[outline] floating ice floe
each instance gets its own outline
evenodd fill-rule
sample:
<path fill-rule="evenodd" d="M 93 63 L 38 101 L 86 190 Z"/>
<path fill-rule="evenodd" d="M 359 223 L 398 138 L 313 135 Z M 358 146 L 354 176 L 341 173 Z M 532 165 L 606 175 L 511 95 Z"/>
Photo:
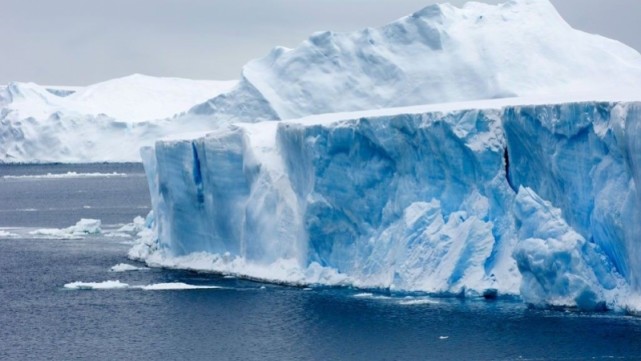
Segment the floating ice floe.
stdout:
<path fill-rule="evenodd" d="M 101 234 L 101 221 L 97 219 L 87 219 L 83 218 L 73 226 L 61 229 L 51 228 L 40 229 L 29 232 L 30 235 L 58 239 L 76 239 L 81 238 L 84 236 Z"/>
<path fill-rule="evenodd" d="M 109 173 L 79 173 L 71 171 L 66 173 L 49 173 L 41 175 L 10 175 L 2 176 L 3 179 L 58 179 L 81 178 L 104 178 L 123 177 L 127 177 L 128 175 L 124 173 L 119 173 L 115 172 Z"/>
<path fill-rule="evenodd" d="M 112 272 L 122 272 L 137 271 L 148 270 L 148 268 L 144 267 L 139 267 L 128 264 L 122 263 L 120 263 L 110 268 L 111 273 Z"/>

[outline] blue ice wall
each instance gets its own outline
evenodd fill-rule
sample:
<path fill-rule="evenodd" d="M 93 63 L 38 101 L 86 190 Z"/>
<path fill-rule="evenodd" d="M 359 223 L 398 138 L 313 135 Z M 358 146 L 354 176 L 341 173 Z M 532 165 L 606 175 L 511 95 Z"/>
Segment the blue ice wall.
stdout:
<path fill-rule="evenodd" d="M 326 267 L 345 275 L 357 286 L 452 294 L 480 294 L 492 289 L 505 294 L 520 294 L 527 302 L 595 308 L 616 303 L 624 289 L 638 289 L 641 274 L 639 196 L 635 186 L 641 179 L 641 115 L 639 103 L 575 103 L 571 104 L 510 107 L 503 109 L 406 114 L 331 121 L 296 121 L 230 126 L 192 140 L 159 141 L 153 151 L 144 152 L 158 227 L 158 242 L 170 258 L 197 252 L 222 253 L 250 264 L 268 265 L 282 259 L 293 260 L 301 267 Z"/>

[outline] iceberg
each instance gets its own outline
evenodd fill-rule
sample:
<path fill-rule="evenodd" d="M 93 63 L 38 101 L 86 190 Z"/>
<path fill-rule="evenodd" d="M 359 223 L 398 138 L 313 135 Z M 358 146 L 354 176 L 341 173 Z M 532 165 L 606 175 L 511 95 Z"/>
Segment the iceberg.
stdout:
<path fill-rule="evenodd" d="M 641 289 L 640 213 L 641 197 L 636 187 L 641 181 L 641 54 L 617 42 L 574 30 L 565 23 L 548 0 L 514 0 L 495 6 L 471 3 L 459 8 L 448 5 L 434 5 L 383 27 L 345 34 L 317 33 L 296 49 L 275 48 L 267 57 L 248 63 L 236 88 L 191 109 L 181 119 L 209 119 L 212 130 L 168 136 L 141 150 L 149 185 L 155 221 L 152 228 L 129 255 L 152 266 L 205 270 L 275 282 L 342 285 L 441 295 L 492 297 L 514 294 L 533 306 L 569 307 L 590 310 L 635 308 Z"/>
<path fill-rule="evenodd" d="M 152 145 L 156 139 L 180 133 L 208 131 L 230 123 L 295 119 L 309 115 L 514 97 L 567 97 L 569 101 L 586 100 L 627 100 L 641 88 L 641 54 L 616 41 L 572 29 L 561 17 L 548 0 L 511 0 L 497 6 L 471 2 L 460 8 L 446 4 L 430 6 L 384 26 L 348 33 L 318 32 L 294 49 L 277 47 L 264 57 L 250 62 L 243 68 L 238 81 L 222 82 L 150 77 L 138 74 L 85 87 L 42 86 L 31 83 L 12 83 L 0 89 L 0 162 L 137 162 L 139 147 Z"/>

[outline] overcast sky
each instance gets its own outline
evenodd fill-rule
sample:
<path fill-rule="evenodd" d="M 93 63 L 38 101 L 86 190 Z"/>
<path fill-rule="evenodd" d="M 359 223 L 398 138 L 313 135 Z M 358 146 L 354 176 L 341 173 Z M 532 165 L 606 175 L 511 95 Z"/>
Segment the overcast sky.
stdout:
<path fill-rule="evenodd" d="M 311 33 L 319 30 L 350 31 L 369 26 L 379 26 L 431 4 L 444 1 L 426 0 L 112 0 L 0 0 L 0 85 L 12 80 L 61 85 L 85 85 L 137 72 L 152 75 L 221 80 L 238 78 L 242 65 L 251 59 L 265 55 L 275 44 L 294 48 Z M 641 51 L 641 0 L 552 0 L 566 20 L 575 28 L 617 39 Z M 464 0 L 450 0 L 454 5 L 461 5 Z M 503 2 L 499 0 L 484 0 L 489 3 Z"/>

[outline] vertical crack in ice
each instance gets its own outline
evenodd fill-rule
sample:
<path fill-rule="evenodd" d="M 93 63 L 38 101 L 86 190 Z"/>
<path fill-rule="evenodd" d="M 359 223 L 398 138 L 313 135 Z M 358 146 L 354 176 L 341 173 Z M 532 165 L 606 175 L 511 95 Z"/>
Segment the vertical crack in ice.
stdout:
<path fill-rule="evenodd" d="M 509 151 L 507 145 L 504 149 L 503 156 L 504 160 L 505 172 L 505 176 L 508 184 L 512 190 L 516 193 L 517 191 L 516 187 L 513 184 L 511 180 L 510 173 L 510 164 Z"/>

